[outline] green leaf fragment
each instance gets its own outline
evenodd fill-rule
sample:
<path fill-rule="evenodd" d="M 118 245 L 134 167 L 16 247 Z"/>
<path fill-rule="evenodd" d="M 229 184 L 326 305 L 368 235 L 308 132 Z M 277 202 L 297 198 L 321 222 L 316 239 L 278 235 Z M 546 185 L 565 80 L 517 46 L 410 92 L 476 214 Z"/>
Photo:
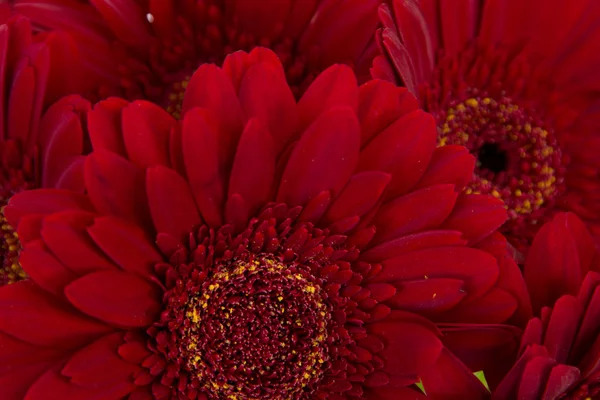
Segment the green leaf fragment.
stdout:
<path fill-rule="evenodd" d="M 474 372 L 474 374 L 485 387 L 489 392 L 490 390 L 490 389 L 484 374 L 484 370 L 480 370 L 482 371 Z"/>

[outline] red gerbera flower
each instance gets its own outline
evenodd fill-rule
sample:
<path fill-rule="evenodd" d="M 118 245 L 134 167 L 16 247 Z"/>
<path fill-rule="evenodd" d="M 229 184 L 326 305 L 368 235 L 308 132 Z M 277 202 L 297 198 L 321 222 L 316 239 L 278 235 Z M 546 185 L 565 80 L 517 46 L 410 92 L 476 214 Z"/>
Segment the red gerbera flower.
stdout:
<path fill-rule="evenodd" d="M 199 0 L 130 0 L 118 1 L 96 0 L 83 2 L 74 0 L 54 0 L 42 2 L 25 0 L 13 1 L 15 11 L 30 17 L 39 29 L 59 29 L 71 32 L 82 54 L 84 73 L 91 90 L 103 98 L 109 95 L 117 95 L 130 99 L 148 99 L 163 106 L 176 117 L 180 116 L 183 93 L 194 70 L 203 63 L 221 63 L 226 55 L 236 50 L 249 50 L 258 45 L 273 49 L 283 62 L 287 77 L 296 94 L 300 94 L 320 71 L 336 62 L 352 65 L 367 80 L 372 60 L 378 50 L 373 38 L 378 22 L 377 8 L 382 0 Z"/>
<path fill-rule="evenodd" d="M 600 272 L 600 259 L 590 236 L 583 224 L 572 214 L 558 214 L 554 219 L 542 228 L 533 243 L 525 268 L 525 275 L 537 316 L 529 322 L 523 336 L 520 351 L 521 356 L 494 394 L 493 399 L 580 399 L 597 399 L 600 395 Z"/>
<path fill-rule="evenodd" d="M 336 65 L 319 76 L 297 104 L 285 80 L 284 70 L 272 51 L 260 49 L 227 57 L 222 70 L 206 63 L 190 79 L 180 123 L 152 102 L 111 99 L 96 104 L 87 121 L 94 150 L 85 160 L 85 195 L 58 189 L 40 189 L 13 196 L 5 214 L 17 228 L 24 247 L 20 260 L 30 279 L 0 289 L 0 384 L 5 398 L 47 399 L 50 392 L 55 398 L 189 398 L 390 399 L 423 397 L 414 384 L 421 380 L 428 394 L 457 393 L 478 399 L 488 393 L 468 368 L 474 348 L 497 333 L 497 338 L 518 337 L 518 329 L 498 324 L 526 322 L 531 314 L 518 267 L 505 256 L 503 239 L 493 232 L 506 218 L 501 202 L 491 197 L 460 194 L 471 176 L 474 159 L 462 146 L 435 148 L 435 124 L 407 91 L 380 80 L 358 87 L 350 68 Z M 454 334 L 452 343 L 445 347 L 437 324 Z M 476 331 L 489 333 L 473 345 L 462 339 Z M 465 366 L 453 352 L 465 356 Z"/>
<path fill-rule="evenodd" d="M 4 206 L 13 194 L 36 187 L 82 188 L 82 165 L 83 136 L 79 121 L 79 113 L 89 109 L 89 103 L 77 97 L 62 98 L 48 109 L 50 104 L 69 89 L 68 80 L 62 87 L 58 82 L 65 81 L 65 75 L 69 73 L 70 67 L 65 61 L 74 59 L 69 54 L 71 47 L 65 36 L 57 33 L 32 37 L 29 21 L 22 17 L 2 21 L 4 13 L 0 12 L 0 96 L 0 227 L 0 286 L 13 282 L 26 276 L 18 263 L 19 241 L 14 231 L 3 215 Z M 48 110 L 42 119 L 42 112 Z"/>
<path fill-rule="evenodd" d="M 467 191 L 494 195 L 505 202 L 509 215 L 504 231 L 520 250 L 525 252 L 538 228 L 559 209 L 573 211 L 588 223 L 594 234 L 600 233 L 600 161 L 596 150 L 600 145 L 600 117 L 596 111 L 600 105 L 598 70 L 600 60 L 597 50 L 600 34 L 596 23 L 600 17 L 600 2 L 583 0 L 572 3 L 560 1 L 480 0 L 451 2 L 435 0 L 391 0 L 379 10 L 384 28 L 379 36 L 383 55 L 374 62 L 373 75 L 404 85 L 419 98 L 422 107 L 436 117 L 438 128 L 438 145 L 463 144 L 477 157 L 475 176 Z"/>

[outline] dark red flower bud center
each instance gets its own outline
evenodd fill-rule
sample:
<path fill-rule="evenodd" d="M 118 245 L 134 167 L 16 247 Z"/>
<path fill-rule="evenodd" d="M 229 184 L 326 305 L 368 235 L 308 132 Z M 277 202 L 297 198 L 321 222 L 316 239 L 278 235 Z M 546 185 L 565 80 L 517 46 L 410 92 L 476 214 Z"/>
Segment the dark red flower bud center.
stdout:
<path fill-rule="evenodd" d="M 328 361 L 327 346 L 328 335 L 327 328 L 331 317 L 329 308 L 324 301 L 325 294 L 306 269 L 301 266 L 289 266 L 266 256 L 256 256 L 248 260 L 220 266 L 212 277 L 203 282 L 201 290 L 188 300 L 180 335 L 180 348 L 182 356 L 187 362 L 188 370 L 203 383 L 205 391 L 220 399 L 256 399 L 269 392 L 271 398 L 284 399 L 296 399 L 312 389 L 322 376 L 324 364 Z"/>

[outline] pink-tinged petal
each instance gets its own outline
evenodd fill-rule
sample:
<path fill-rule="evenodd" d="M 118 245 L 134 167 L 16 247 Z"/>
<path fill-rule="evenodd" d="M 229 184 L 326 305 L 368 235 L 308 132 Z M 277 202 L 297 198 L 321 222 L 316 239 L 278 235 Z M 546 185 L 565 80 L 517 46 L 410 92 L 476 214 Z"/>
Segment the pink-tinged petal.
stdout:
<path fill-rule="evenodd" d="M 443 347 L 435 329 L 429 321 L 416 315 L 403 312 L 395 311 L 382 321 L 373 323 L 367 325 L 368 332 L 377 336 L 382 339 L 385 345 L 385 350 L 378 354 L 384 359 L 384 366 L 382 371 L 389 375 L 390 380 L 412 378 L 417 381 L 416 377 L 432 366 L 440 355 Z"/>
<path fill-rule="evenodd" d="M 313 197 L 323 191 L 330 190 L 335 197 L 349 179 L 357 163 L 360 144 L 360 128 L 353 111 L 346 107 L 337 107 L 324 112 L 307 130 L 293 150 L 281 179 L 277 200 L 292 206 L 303 205 Z"/>
<path fill-rule="evenodd" d="M 498 275 L 498 267 L 496 259 L 489 254 L 480 250 L 464 247 L 439 247 L 428 249 L 418 250 L 384 261 L 382 271 L 371 280 L 378 282 L 398 282 L 408 280 L 436 278 L 453 278 L 465 280 L 467 292 L 475 297 L 488 291 L 496 282 Z"/>
<path fill-rule="evenodd" d="M 219 133 L 217 138 L 218 148 L 217 159 L 224 165 L 229 166 L 235 151 L 236 145 L 244 127 L 245 117 L 231 80 L 222 70 L 211 64 L 202 64 L 193 75 L 186 90 L 182 108 L 182 116 L 185 116 L 193 107 L 200 107 L 206 110 L 206 114 L 212 117 L 206 121 L 213 131 Z"/>
<path fill-rule="evenodd" d="M 120 345 L 124 344 L 124 332 L 116 332 L 99 339 L 80 350 L 71 357 L 62 370 L 61 374 L 69 378 L 73 384 L 86 387 L 98 387 L 118 380 L 123 381 L 130 381 L 135 373 L 141 369 L 140 366 L 129 363 L 125 361 L 119 356 L 118 351 Z"/>
<path fill-rule="evenodd" d="M 293 134 L 297 133 L 298 116 L 296 108 L 296 102 L 292 93 L 281 70 L 281 66 L 276 66 L 266 62 L 261 62 L 250 67 L 243 78 L 239 92 L 239 99 L 242 107 L 248 118 L 256 117 L 265 123 L 273 139 L 275 154 L 279 154 L 294 138 Z"/>
<path fill-rule="evenodd" d="M 386 57 L 383 60 L 381 56 L 374 60 L 374 65 L 373 70 L 375 77 L 385 79 L 395 83 L 401 83 L 414 95 L 418 95 L 417 88 L 419 84 L 418 71 L 415 71 L 415 65 L 406 47 L 401 41 L 397 34 L 395 25 L 390 28 L 386 27 L 382 31 L 378 32 L 378 40 Z M 382 5 L 380 15 L 383 17 L 388 6 Z"/>
<path fill-rule="evenodd" d="M 502 201 L 491 196 L 473 195 L 460 195 L 457 200 L 455 207 L 452 213 L 442 225 L 443 229 L 456 230 L 461 231 L 471 244 L 475 243 L 496 231 L 505 221 L 507 217 L 506 211 Z"/>
<path fill-rule="evenodd" d="M 104 256 L 87 234 L 86 229 L 93 223 L 94 215 L 92 214 L 78 211 L 66 211 L 45 217 L 42 223 L 41 235 L 46 245 L 52 253 L 63 265 L 71 270 L 78 275 L 81 275 L 95 271 L 102 270 L 112 270 L 118 268 L 111 261 Z M 78 251 L 72 251 L 75 247 Z"/>
<path fill-rule="evenodd" d="M 29 243 L 23 249 L 20 254 L 19 262 L 31 280 L 35 282 L 40 287 L 57 297 L 63 296 L 63 290 L 66 285 L 78 277 L 75 273 L 66 267 L 56 259 L 40 239 Z"/>
<path fill-rule="evenodd" d="M 392 174 L 392 180 L 386 193 L 386 198 L 393 198 L 405 193 L 417 183 L 425 171 L 436 146 L 436 134 L 435 121 L 432 116 L 419 110 L 403 116 L 374 138 L 361 153 L 358 169 L 359 171 L 378 170 Z"/>
<path fill-rule="evenodd" d="M 360 86 L 360 90 L 359 103 L 357 115 L 361 124 L 361 130 L 362 136 L 361 141 L 363 146 L 367 144 L 370 139 L 380 132 L 384 130 L 402 116 L 418 109 L 418 100 L 404 88 L 400 88 L 388 82 L 377 80 L 372 80 Z"/>
<path fill-rule="evenodd" d="M 73 305 L 86 314 L 115 325 L 125 327 L 146 327 L 156 320 L 162 308 L 161 293 L 159 288 L 150 282 L 127 272 L 111 271 L 102 271 L 86 275 L 73 282 L 65 288 L 65 294 Z"/>
<path fill-rule="evenodd" d="M 214 130 L 210 128 L 205 119 L 204 114 L 196 108 L 186 114 L 183 124 L 183 134 L 182 138 L 184 159 L 187 177 L 198 207 L 204 220 L 211 226 L 220 226 L 223 220 L 222 209 L 224 194 L 224 183 L 219 168 L 220 161 L 217 149 L 218 136 Z"/>
<path fill-rule="evenodd" d="M 395 285 L 397 292 L 392 298 L 388 300 L 388 304 L 397 309 L 413 312 L 423 315 L 431 316 L 442 313 L 453 308 L 463 300 L 467 295 L 464 289 L 465 283 L 461 279 L 439 278 L 431 278 L 427 279 L 410 281 Z"/>
<path fill-rule="evenodd" d="M 74 349 L 111 331 L 109 327 L 97 321 L 82 315 L 67 303 L 56 298 L 43 290 L 30 281 L 21 281 L 10 285 L 4 286 L 0 292 L 0 331 L 31 344 L 66 349 Z"/>
<path fill-rule="evenodd" d="M 168 152 L 169 148 L 170 131 L 176 123 L 175 119 L 162 108 L 152 103 L 145 101 L 136 101 L 123 108 L 122 113 L 122 124 L 123 138 L 129 159 L 141 167 L 148 167 L 158 165 L 169 166 L 169 156 Z"/>
<path fill-rule="evenodd" d="M 149 49 L 151 41 L 150 27 L 140 6 L 134 2 L 123 0 L 90 0 L 90 2 L 98 11 L 102 16 L 117 38 L 128 45 L 136 48 L 142 51 Z"/>
<path fill-rule="evenodd" d="M 347 106 L 356 111 L 358 106 L 359 92 L 355 76 L 351 69 L 344 65 L 335 65 L 330 67 L 318 76 L 306 91 L 298 103 L 299 127 L 302 130 L 307 129 L 309 125 L 318 119 L 318 117 L 326 111 L 334 107 Z"/>
<path fill-rule="evenodd" d="M 21 218 L 28 215 L 37 214 L 48 214 L 68 210 L 77 210 L 93 212 L 94 208 L 91 203 L 89 197 L 81 194 L 66 190 L 52 189 L 38 189 L 19 193 L 11 197 L 4 211 L 4 214 L 8 221 L 13 227 L 17 227 Z"/>
<path fill-rule="evenodd" d="M 190 188 L 186 180 L 174 171 L 162 166 L 156 166 L 147 170 L 146 179 L 146 187 L 149 206 L 155 229 L 158 232 L 166 233 L 176 238 L 183 239 L 192 232 L 192 229 L 199 226 L 202 222 Z"/>
<path fill-rule="evenodd" d="M 454 184 L 458 192 L 463 189 L 471 180 L 475 164 L 475 158 L 465 147 L 456 145 L 445 145 L 447 146 L 437 147 L 433 153 L 429 166 L 415 188 L 420 188 L 440 184 Z"/>
<path fill-rule="evenodd" d="M 489 392 L 483 385 L 463 363 L 455 356 L 448 349 L 444 348 L 434 365 L 426 370 L 420 375 L 423 385 L 428 397 L 443 399 L 457 399 L 462 398 L 471 400 L 482 399 L 489 399 Z"/>
<path fill-rule="evenodd" d="M 589 234 L 584 226 L 573 214 L 563 213 L 556 216 L 538 231 L 531 246 L 525 263 L 523 275 L 531 296 L 534 309 L 536 313 L 544 306 L 552 306 L 561 295 L 568 294 L 576 295 L 588 270 L 595 251 L 593 243 Z"/>
<path fill-rule="evenodd" d="M 111 215 L 135 222 L 143 226 L 148 226 L 150 220 L 145 189 L 145 171 L 124 158 L 110 152 L 98 149 L 88 156 L 85 164 L 84 175 L 88 194 L 95 208 L 101 213 Z"/>
<path fill-rule="evenodd" d="M 153 244 L 152 241 L 140 227 L 112 217 L 103 217 L 95 219 L 94 224 L 88 228 L 88 232 L 91 237 L 99 248 L 118 265 L 125 270 L 139 275 L 144 277 L 148 277 L 153 273 L 155 264 L 164 260 Z"/>
<path fill-rule="evenodd" d="M 458 246 L 464 246 L 467 242 L 462 236 L 461 232 L 455 231 L 431 230 L 400 237 L 380 244 L 361 253 L 361 260 L 372 262 L 378 262 L 398 256 L 402 254 L 421 249 L 433 247 Z"/>
<path fill-rule="evenodd" d="M 357 216 L 361 217 L 373 208 L 380 199 L 391 178 L 391 175 L 378 171 L 370 171 L 359 173 L 352 176 L 346 185 L 329 208 L 325 216 L 325 220 L 331 223 L 350 217 Z"/>
<path fill-rule="evenodd" d="M 125 149 L 125 145 L 122 132 L 121 113 L 124 108 L 130 104 L 126 101 L 118 98 L 110 98 L 106 100 L 98 102 L 88 114 L 88 129 L 92 145 L 95 150 L 104 149 L 120 155 L 126 157 L 127 153 Z"/>
<path fill-rule="evenodd" d="M 453 185 L 438 185 L 416 191 L 395 199 L 382 206 L 374 217 L 374 223 L 378 230 L 374 241 L 378 243 L 417 232 L 437 228 L 452 213 L 457 196 Z"/>
<path fill-rule="evenodd" d="M 84 399 L 94 400 L 109 399 L 121 399 L 136 388 L 132 380 L 121 379 L 108 383 L 104 383 L 101 387 L 95 386 L 84 387 L 71 382 L 68 378 L 60 373 L 60 366 L 49 370 L 38 379 L 29 389 L 24 400 L 38 400 L 42 399 L 47 400 Z"/>
<path fill-rule="evenodd" d="M 264 124 L 258 118 L 253 118 L 247 123 L 238 145 L 229 180 L 229 192 L 228 197 L 238 194 L 242 198 L 249 208 L 248 212 L 254 212 L 267 202 L 271 195 L 275 170 L 276 154 L 273 147 L 273 140 Z"/>
<path fill-rule="evenodd" d="M 561 364 L 553 367 L 546 382 L 545 390 L 540 400 L 552 400 L 558 398 L 568 392 L 579 380 L 581 375 L 579 369 L 573 366 Z"/>
<path fill-rule="evenodd" d="M 559 363 L 566 363 L 570 350 L 573 344 L 578 327 L 580 318 L 577 308 L 576 299 L 572 296 L 566 295 L 559 298 L 555 304 L 547 326 L 543 344 L 547 348 L 549 355 Z"/>

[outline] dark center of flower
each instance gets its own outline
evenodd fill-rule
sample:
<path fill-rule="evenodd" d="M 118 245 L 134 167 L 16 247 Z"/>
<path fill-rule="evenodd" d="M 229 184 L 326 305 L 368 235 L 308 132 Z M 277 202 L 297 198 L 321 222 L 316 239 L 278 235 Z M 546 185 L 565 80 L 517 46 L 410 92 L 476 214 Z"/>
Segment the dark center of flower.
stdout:
<path fill-rule="evenodd" d="M 251 399 L 264 398 L 264 393 L 269 393 L 271 399 L 298 399 L 306 388 L 310 388 L 322 377 L 322 366 L 328 358 L 326 345 L 328 321 L 331 317 L 321 289 L 313 280 L 309 273 L 301 267 L 291 267 L 269 257 L 260 256 L 247 261 L 239 261 L 220 267 L 217 273 L 204 282 L 198 293 L 188 300 L 181 335 L 181 353 L 186 360 L 189 371 L 201 381 L 206 391 L 219 399 Z"/>
<path fill-rule="evenodd" d="M 564 184 L 564 169 L 561 151 L 552 130 L 531 110 L 519 106 L 507 97 L 492 98 L 483 93 L 472 90 L 465 99 L 449 101 L 447 109 L 438 115 L 439 127 L 438 145 L 457 144 L 466 146 L 477 158 L 474 179 L 469 185 L 465 192 L 489 194 L 503 200 L 508 211 L 511 226 L 516 230 L 522 229 L 524 223 L 537 223 L 542 216 L 543 209 L 554 204 L 556 198 L 562 192 Z"/>
<path fill-rule="evenodd" d="M 29 188 L 30 184 L 25 180 L 21 171 L 16 169 L 8 168 L 3 170 L 0 166 L 0 262 L 0 286 L 21 280 L 27 277 L 19 262 L 19 255 L 21 248 L 17 233 L 11 225 L 7 221 L 4 215 L 4 209 L 11 196 Z"/>

